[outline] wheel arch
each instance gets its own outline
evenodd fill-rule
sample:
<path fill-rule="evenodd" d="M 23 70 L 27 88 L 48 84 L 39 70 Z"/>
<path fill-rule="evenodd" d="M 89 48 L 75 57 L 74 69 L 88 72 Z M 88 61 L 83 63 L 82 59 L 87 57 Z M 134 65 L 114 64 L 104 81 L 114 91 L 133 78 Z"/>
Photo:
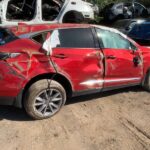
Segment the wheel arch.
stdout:
<path fill-rule="evenodd" d="M 42 74 L 34 77 L 30 80 L 27 83 L 24 87 L 24 88 L 17 97 L 14 104 L 17 107 L 22 108 L 23 106 L 23 101 L 26 99 L 24 99 L 26 92 L 32 84 L 39 80 L 46 79 L 52 79 L 56 81 L 61 84 L 64 88 L 66 92 L 67 98 L 68 99 L 72 97 L 73 89 L 73 87 L 70 81 L 65 76 L 58 73 L 44 73 L 46 74 Z"/>
<path fill-rule="evenodd" d="M 62 23 L 69 23 L 67 22 L 66 22 L 68 18 L 67 17 L 81 17 L 81 20 L 82 18 L 84 22 L 84 17 L 82 13 L 82 12 L 75 10 L 70 10 L 68 11 L 64 14 L 62 19 Z M 73 18 L 74 19 L 76 18 Z M 72 18 L 71 18 L 71 19 L 72 19 Z"/>

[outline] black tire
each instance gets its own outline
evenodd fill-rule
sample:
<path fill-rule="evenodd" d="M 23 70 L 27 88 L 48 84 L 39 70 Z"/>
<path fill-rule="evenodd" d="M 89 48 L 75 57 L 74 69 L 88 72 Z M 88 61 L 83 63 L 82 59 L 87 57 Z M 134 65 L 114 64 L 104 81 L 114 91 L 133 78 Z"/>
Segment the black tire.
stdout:
<path fill-rule="evenodd" d="M 66 92 L 64 88 L 57 82 L 53 80 L 45 79 L 44 79 L 36 82 L 31 85 L 25 94 L 24 105 L 26 111 L 28 115 L 35 119 L 39 120 L 49 118 L 51 117 L 60 111 L 60 110 L 65 103 L 66 101 Z M 58 97 L 54 97 L 54 96 L 58 95 Z M 58 108 L 55 107 L 58 105 Z M 55 98 L 55 101 L 51 101 L 54 100 Z M 43 108 L 44 107 L 45 105 L 45 108 Z M 47 112 L 44 111 L 46 110 Z M 59 102 L 58 100 L 59 98 Z M 42 107 L 43 109 L 42 111 Z M 40 104 L 42 105 L 39 105 Z"/>
<path fill-rule="evenodd" d="M 150 69 L 147 73 L 143 82 L 143 85 L 142 85 L 144 89 L 148 91 L 149 93 L 150 91 Z"/>
<path fill-rule="evenodd" d="M 79 12 L 67 12 L 63 18 L 63 23 L 80 23 L 84 22 L 84 16 Z"/>

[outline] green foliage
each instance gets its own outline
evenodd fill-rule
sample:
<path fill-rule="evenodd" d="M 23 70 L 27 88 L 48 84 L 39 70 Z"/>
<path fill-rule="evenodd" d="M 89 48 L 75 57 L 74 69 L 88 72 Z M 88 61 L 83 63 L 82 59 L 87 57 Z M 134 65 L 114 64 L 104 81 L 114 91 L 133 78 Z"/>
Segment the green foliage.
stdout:
<path fill-rule="evenodd" d="M 120 0 L 95 0 L 99 6 L 100 8 L 101 9 L 105 7 L 107 5 L 111 3 L 116 3 L 122 1 Z"/>

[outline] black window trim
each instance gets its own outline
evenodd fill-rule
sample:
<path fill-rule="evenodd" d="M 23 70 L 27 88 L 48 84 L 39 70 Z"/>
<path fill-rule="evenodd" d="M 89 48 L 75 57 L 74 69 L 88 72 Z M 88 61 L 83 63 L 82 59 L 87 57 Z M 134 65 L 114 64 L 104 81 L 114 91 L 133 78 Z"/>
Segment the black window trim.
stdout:
<path fill-rule="evenodd" d="M 33 39 L 34 37 L 39 35 L 42 34 L 46 33 L 53 32 L 52 30 L 48 30 L 48 31 L 39 32 L 31 35 L 30 38 L 30 39 L 38 44 L 43 45 L 37 41 Z"/>

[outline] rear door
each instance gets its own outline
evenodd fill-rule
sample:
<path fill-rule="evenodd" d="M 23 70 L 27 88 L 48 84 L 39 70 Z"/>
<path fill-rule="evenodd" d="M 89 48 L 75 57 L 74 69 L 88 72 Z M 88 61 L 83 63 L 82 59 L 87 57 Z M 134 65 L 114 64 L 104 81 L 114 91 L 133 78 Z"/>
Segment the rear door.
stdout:
<path fill-rule="evenodd" d="M 50 44 L 52 48 L 52 53 L 51 58 L 56 69 L 59 73 L 64 75 L 69 79 L 70 79 L 73 85 L 75 91 L 94 89 L 98 89 L 103 87 L 103 82 L 101 82 L 103 78 L 103 69 L 104 71 L 102 60 L 102 52 L 98 50 L 100 49 L 96 47 L 96 42 L 91 28 L 71 28 L 69 29 L 62 29 L 54 30 L 51 35 L 51 40 Z"/>
<path fill-rule="evenodd" d="M 104 87 L 108 87 L 121 86 L 135 84 L 140 83 L 143 73 L 143 69 L 142 56 L 140 50 L 138 50 L 136 46 L 132 43 L 124 36 L 123 35 L 116 32 L 115 31 L 107 30 L 96 28 L 97 34 L 99 39 L 102 46 L 103 51 L 105 59 L 105 70 Z"/>

